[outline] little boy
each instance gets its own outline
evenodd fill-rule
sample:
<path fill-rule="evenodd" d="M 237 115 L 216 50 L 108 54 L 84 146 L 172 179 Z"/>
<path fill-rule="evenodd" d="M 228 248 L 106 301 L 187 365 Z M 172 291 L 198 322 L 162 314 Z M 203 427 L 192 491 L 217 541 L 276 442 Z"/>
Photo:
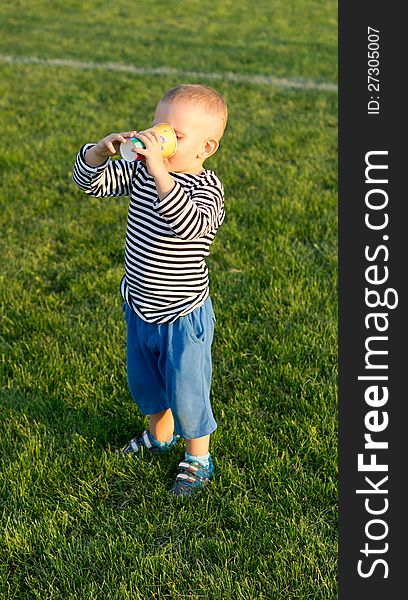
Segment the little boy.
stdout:
<path fill-rule="evenodd" d="M 227 120 L 227 105 L 221 95 L 212 88 L 197 84 L 182 84 L 168 91 L 157 106 L 153 125 L 164 122 L 172 126 L 177 136 L 177 150 L 173 157 L 162 159 L 160 137 L 152 129 L 110 134 L 95 144 L 86 144 L 79 151 L 74 168 L 73 180 L 85 193 L 98 197 L 129 195 L 130 199 L 127 226 L 125 256 L 125 273 L 121 285 L 127 329 L 126 356 L 129 391 L 142 414 L 149 415 L 149 427 L 138 439 L 134 438 L 121 451 L 126 454 L 139 452 L 162 453 L 174 447 L 181 436 L 186 442 L 185 458 L 179 464 L 170 493 L 183 498 L 203 488 L 213 476 L 214 467 L 209 450 L 210 435 L 217 427 L 210 404 L 210 392 L 212 368 L 211 353 L 215 318 L 209 294 L 208 270 L 205 261 L 218 228 L 224 220 L 224 189 L 214 172 L 203 168 L 203 162 L 217 151 Z M 109 159 L 119 153 L 119 144 L 136 135 L 146 147 L 135 151 L 143 158 L 134 162 Z"/>

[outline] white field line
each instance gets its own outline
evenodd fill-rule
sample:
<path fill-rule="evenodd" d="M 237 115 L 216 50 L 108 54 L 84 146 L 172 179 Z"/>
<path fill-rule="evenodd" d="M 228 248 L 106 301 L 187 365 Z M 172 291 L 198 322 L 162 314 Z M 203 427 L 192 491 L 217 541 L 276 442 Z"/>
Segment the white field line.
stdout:
<path fill-rule="evenodd" d="M 227 81 L 235 83 L 244 83 L 252 85 L 264 85 L 272 87 L 291 88 L 303 90 L 318 90 L 332 92 L 338 92 L 337 84 L 297 78 L 282 78 L 264 75 L 254 75 L 231 72 L 207 72 L 184 70 L 164 66 L 162 67 L 148 68 L 112 62 L 102 63 L 91 61 L 79 61 L 68 59 L 59 59 L 43 58 L 32 56 L 13 56 L 0 54 L 0 63 L 13 64 L 33 64 L 91 70 L 97 70 L 123 72 L 138 75 L 163 75 L 176 76 L 180 79 L 194 79 Z"/>

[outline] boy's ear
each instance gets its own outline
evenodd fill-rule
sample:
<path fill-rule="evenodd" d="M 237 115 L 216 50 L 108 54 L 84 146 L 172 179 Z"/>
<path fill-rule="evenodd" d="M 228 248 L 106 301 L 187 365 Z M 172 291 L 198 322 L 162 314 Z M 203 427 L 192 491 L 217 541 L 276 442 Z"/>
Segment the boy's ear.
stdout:
<path fill-rule="evenodd" d="M 217 150 L 219 146 L 219 142 L 217 139 L 213 138 L 208 138 L 203 145 L 202 151 L 199 153 L 198 157 L 202 159 L 205 159 L 214 154 Z"/>

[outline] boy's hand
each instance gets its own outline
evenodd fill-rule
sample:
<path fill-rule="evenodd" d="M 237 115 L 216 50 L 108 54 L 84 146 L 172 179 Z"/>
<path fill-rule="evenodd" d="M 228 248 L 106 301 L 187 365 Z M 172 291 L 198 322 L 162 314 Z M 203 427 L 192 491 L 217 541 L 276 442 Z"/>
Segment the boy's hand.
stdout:
<path fill-rule="evenodd" d="M 126 142 L 126 138 L 133 137 L 136 132 L 132 131 L 131 132 L 113 133 L 100 140 L 97 144 L 88 149 L 85 155 L 85 161 L 89 166 L 96 167 L 101 165 L 105 162 L 106 158 L 113 156 L 119 153 L 119 147 L 122 142 Z"/>
<path fill-rule="evenodd" d="M 119 150 L 120 144 L 126 142 L 127 138 L 134 137 L 136 133 L 135 131 L 131 131 L 131 132 L 113 133 L 100 140 L 93 148 L 95 154 L 100 157 L 105 159 L 112 156 L 119 154 Z"/>
<path fill-rule="evenodd" d="M 144 143 L 145 147 L 144 149 L 138 148 L 131 150 L 143 157 L 147 168 L 150 175 L 155 178 L 160 176 L 167 172 L 163 162 L 161 147 L 162 142 L 158 133 L 149 129 L 147 130 L 136 133 L 136 137 Z"/>

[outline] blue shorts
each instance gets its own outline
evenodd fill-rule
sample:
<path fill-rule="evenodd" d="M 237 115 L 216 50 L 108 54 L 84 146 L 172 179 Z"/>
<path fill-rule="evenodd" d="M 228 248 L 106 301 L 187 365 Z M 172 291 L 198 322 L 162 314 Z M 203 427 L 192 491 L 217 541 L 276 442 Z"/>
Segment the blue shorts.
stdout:
<path fill-rule="evenodd" d="M 210 402 L 210 394 L 212 370 L 211 351 L 215 319 L 211 301 L 209 297 L 202 305 L 184 317 L 180 317 L 172 323 L 148 323 L 142 319 L 125 303 L 124 308 L 127 327 L 127 348 L 126 357 L 129 389 L 133 399 L 143 414 L 150 415 L 171 408 L 175 424 L 175 432 L 185 439 L 193 439 L 210 434 L 218 427 L 213 415 Z"/>

